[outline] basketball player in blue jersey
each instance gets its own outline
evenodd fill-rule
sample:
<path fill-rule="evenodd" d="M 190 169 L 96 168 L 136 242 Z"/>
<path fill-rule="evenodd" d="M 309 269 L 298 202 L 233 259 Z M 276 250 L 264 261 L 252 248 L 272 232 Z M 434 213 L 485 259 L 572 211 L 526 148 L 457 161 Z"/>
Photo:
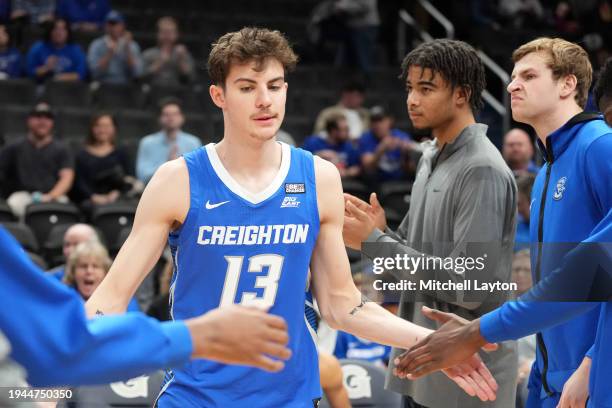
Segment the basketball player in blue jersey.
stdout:
<path fill-rule="evenodd" d="M 333 327 L 376 342 L 406 349 L 429 334 L 429 330 L 403 320 L 364 298 L 353 283 L 342 237 L 344 202 L 339 174 L 335 166 L 306 152 L 275 141 L 275 137 L 284 117 L 287 87 L 284 74 L 295 66 L 297 59 L 287 41 L 279 32 L 256 28 L 246 28 L 224 35 L 215 43 L 209 57 L 210 93 L 212 100 L 224 113 L 224 134 L 221 142 L 209 145 L 161 166 L 148 185 L 140 201 L 132 231 L 105 279 L 87 303 L 88 314 L 123 312 L 136 289 L 161 254 L 168 236 L 175 263 L 170 299 L 173 319 L 185 319 L 219 307 L 238 304 L 267 308 L 287 321 L 292 355 L 278 374 L 251 368 L 231 366 L 205 360 L 196 360 L 168 373 L 158 401 L 159 407 L 261 407 L 310 408 L 316 405 L 321 393 L 314 335 L 305 317 L 304 308 L 309 267 L 312 274 L 312 290 L 324 319 Z M 476 355 L 469 362 L 445 372 L 468 393 L 484 400 L 494 399 L 497 384 Z M 272 354 L 278 346 L 271 343 L 269 349 Z"/>

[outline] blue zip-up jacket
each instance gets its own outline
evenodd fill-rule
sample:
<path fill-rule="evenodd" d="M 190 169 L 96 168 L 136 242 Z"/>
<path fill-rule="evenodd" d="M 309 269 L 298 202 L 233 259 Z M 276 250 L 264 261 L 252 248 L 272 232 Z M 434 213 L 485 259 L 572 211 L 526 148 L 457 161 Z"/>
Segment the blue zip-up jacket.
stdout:
<path fill-rule="evenodd" d="M 29 383 L 34 386 L 100 384 L 127 379 L 162 368 L 179 366 L 188 362 L 192 351 L 191 337 L 185 324 L 181 322 L 171 322 L 161 323 L 140 313 L 130 313 L 119 316 L 106 316 L 87 321 L 83 303 L 79 295 L 73 290 L 45 274 L 33 264 L 19 245 L 4 228 L 0 226 L 0 247 L 2 251 L 0 258 L 0 297 L 4 305 L 0 309 L 0 331 L 8 338 L 12 349 L 10 357 L 26 369 Z"/>
<path fill-rule="evenodd" d="M 603 347 L 601 341 L 612 336 L 612 311 L 610 305 L 590 302 L 544 302 L 540 300 L 577 300 L 582 297 L 577 295 L 579 283 L 591 285 L 594 274 L 587 274 L 586 260 L 591 259 L 595 249 L 590 242 L 612 243 L 612 137 L 612 131 L 598 115 L 583 113 L 578 115 L 548 137 L 544 152 L 546 163 L 539 173 L 532 192 L 530 239 L 532 243 L 543 242 L 543 245 L 532 245 L 532 272 L 535 282 L 544 280 L 519 301 L 508 303 L 481 318 L 481 332 L 486 339 L 493 342 L 518 338 L 538 331 L 538 352 L 530 379 L 531 393 L 529 402 L 531 406 L 555 406 L 565 383 L 587 354 L 594 358 L 591 374 L 591 397 L 589 407 L 612 407 L 612 395 L 603 383 L 605 370 L 612 371 L 612 349 Z M 568 252 L 571 247 L 576 251 Z"/>

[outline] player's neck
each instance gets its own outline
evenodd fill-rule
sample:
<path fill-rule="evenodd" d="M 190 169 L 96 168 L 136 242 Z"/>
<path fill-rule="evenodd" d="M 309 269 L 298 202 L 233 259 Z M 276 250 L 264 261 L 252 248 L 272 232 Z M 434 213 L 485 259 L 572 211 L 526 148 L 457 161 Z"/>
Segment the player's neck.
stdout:
<path fill-rule="evenodd" d="M 557 108 L 544 114 L 534 118 L 529 124 L 534 128 L 538 137 L 543 144 L 546 145 L 546 138 L 552 133 L 563 126 L 566 123 L 574 116 L 583 111 L 576 103 L 568 103 L 557 107 Z"/>
<path fill-rule="evenodd" d="M 453 117 L 448 121 L 433 129 L 431 134 L 435 137 L 438 147 L 441 147 L 445 144 L 452 143 L 459 134 L 467 127 L 476 123 L 473 114 L 471 112 L 461 112 Z"/>
<path fill-rule="evenodd" d="M 218 155 L 223 165 L 232 176 L 236 175 L 245 174 L 253 175 L 267 171 L 271 168 L 276 169 L 280 168 L 282 156 L 281 147 L 275 138 L 266 141 L 250 140 L 247 141 L 225 136 L 224 139 L 215 146 Z"/>

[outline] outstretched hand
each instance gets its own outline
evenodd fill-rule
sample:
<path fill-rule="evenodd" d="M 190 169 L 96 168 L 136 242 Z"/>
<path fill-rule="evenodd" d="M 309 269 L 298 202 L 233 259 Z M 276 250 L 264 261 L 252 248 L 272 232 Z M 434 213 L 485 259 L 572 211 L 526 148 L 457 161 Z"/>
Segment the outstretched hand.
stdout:
<path fill-rule="evenodd" d="M 423 307 L 423 312 L 425 316 L 442 324 L 438 330 L 432 333 L 394 360 L 395 365 L 394 374 L 401 378 L 416 379 L 434 371 L 441 370 L 469 394 L 473 395 L 462 382 L 472 385 L 470 379 L 475 382 L 479 389 L 483 387 L 493 390 L 497 390 L 497 385 L 490 372 L 476 353 L 481 348 L 487 351 L 497 350 L 497 345 L 487 343 L 479 333 L 479 319 L 471 322 L 454 314 L 441 312 L 437 310 Z"/>

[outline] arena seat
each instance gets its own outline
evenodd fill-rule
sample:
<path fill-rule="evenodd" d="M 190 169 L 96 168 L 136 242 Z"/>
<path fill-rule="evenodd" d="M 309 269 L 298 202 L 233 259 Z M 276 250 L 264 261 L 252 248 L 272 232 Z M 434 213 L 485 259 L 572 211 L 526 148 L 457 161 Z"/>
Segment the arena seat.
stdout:
<path fill-rule="evenodd" d="M 120 233 L 123 228 L 129 227 L 133 224 L 136 208 L 136 204 L 126 203 L 114 203 L 94 207 L 92 218 L 92 224 L 100 230 L 106 242 L 110 245 L 114 245 L 118 240 Z"/>
<path fill-rule="evenodd" d="M 2 134 L 4 137 L 6 144 L 26 136 L 28 132 L 27 129 L 27 119 L 31 106 L 7 105 L 0 111 L 2 123 Z"/>
<path fill-rule="evenodd" d="M 29 79 L 11 79 L 9 80 L 4 80 L 0 81 L 0 105 L 11 104 L 28 105 L 28 106 L 33 104 L 35 100 L 35 84 Z"/>
<path fill-rule="evenodd" d="M 348 360 L 339 360 L 342 366 L 344 387 L 346 388 L 352 407 L 357 408 L 396 408 L 401 406 L 401 395 L 384 389 L 385 377 L 386 374 L 384 369 L 371 363 L 364 361 L 346 359 Z M 331 408 L 325 397 L 323 398 L 318 408 Z"/>
<path fill-rule="evenodd" d="M 138 377 L 122 382 L 116 382 L 111 384 L 99 386 L 87 386 L 74 388 L 71 400 L 67 405 L 76 408 L 87 408 L 92 407 L 101 408 L 120 407 L 129 408 L 152 407 L 159 393 L 164 376 L 163 371 L 158 371 L 151 374 Z"/>
<path fill-rule="evenodd" d="M 53 226 L 50 231 L 47 238 L 43 244 L 42 251 L 44 257 L 48 264 L 52 267 L 62 264 L 64 262 L 63 251 L 63 238 L 66 231 L 73 223 L 68 223 L 64 224 L 58 224 Z"/>
<path fill-rule="evenodd" d="M 25 216 L 25 222 L 33 231 L 37 238 L 38 242 L 45 242 L 51 230 L 55 225 L 76 223 L 80 221 L 81 217 L 80 211 L 74 204 L 70 203 L 46 202 L 48 203 L 32 203 L 26 207 Z"/>
<path fill-rule="evenodd" d="M 82 145 L 89 133 L 90 122 L 92 117 L 92 113 L 89 109 L 69 108 L 63 108 L 59 113 L 56 127 L 57 131 L 63 140 L 69 141 L 70 140 L 75 140 L 79 142 L 78 144 Z"/>
<path fill-rule="evenodd" d="M 4 200 L 0 199 L 0 223 L 5 222 L 13 222 L 17 221 L 17 218 L 13 213 L 11 209 L 8 205 Z"/>
<path fill-rule="evenodd" d="M 412 185 L 409 181 L 394 181 L 383 183 L 380 188 L 380 196 L 379 198 L 382 206 L 386 209 L 392 209 L 403 216 L 408 212 L 410 196 Z"/>
<path fill-rule="evenodd" d="M 122 109 L 137 109 L 141 107 L 143 103 L 143 96 L 140 84 L 100 84 L 92 93 L 92 98 L 96 108 L 114 111 Z"/>
<path fill-rule="evenodd" d="M 116 115 L 117 127 L 117 131 L 121 138 L 127 140 L 132 139 L 139 139 L 158 130 L 158 126 L 156 118 L 151 114 L 152 113 L 134 110 L 125 110 L 120 112 Z"/>
<path fill-rule="evenodd" d="M 39 249 L 38 241 L 35 235 L 32 230 L 29 226 L 22 223 L 16 222 L 3 222 L 2 225 L 27 251 L 36 253 Z"/>
<path fill-rule="evenodd" d="M 72 107 L 89 107 L 91 100 L 89 84 L 79 81 L 48 81 L 45 86 L 45 89 L 43 93 L 43 99 L 53 106 Z"/>

